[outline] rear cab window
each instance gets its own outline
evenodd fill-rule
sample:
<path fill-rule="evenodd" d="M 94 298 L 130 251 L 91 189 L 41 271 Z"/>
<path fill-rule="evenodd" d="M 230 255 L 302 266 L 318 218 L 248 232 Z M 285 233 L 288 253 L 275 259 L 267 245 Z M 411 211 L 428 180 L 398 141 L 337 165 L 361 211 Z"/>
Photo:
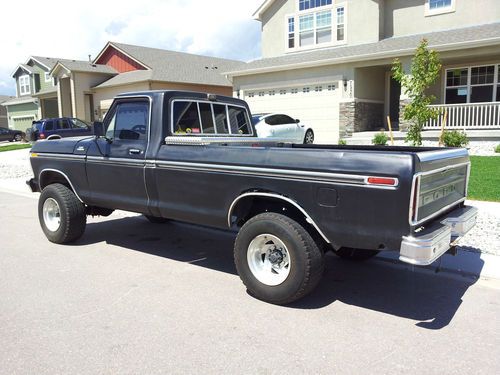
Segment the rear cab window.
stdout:
<path fill-rule="evenodd" d="M 171 133 L 175 136 L 196 136 L 205 135 L 212 136 L 249 136 L 254 134 L 250 123 L 250 118 L 247 110 L 245 107 L 232 104 L 206 101 L 200 100 L 178 99 L 174 99 L 171 104 Z"/>

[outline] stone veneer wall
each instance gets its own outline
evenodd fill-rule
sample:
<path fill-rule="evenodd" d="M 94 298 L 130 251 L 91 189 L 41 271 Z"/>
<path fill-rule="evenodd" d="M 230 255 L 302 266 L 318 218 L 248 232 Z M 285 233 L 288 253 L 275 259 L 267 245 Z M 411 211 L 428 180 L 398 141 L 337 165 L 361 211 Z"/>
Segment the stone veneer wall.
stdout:
<path fill-rule="evenodd" d="M 367 102 L 361 101 L 353 101 L 349 102 L 341 102 L 339 108 L 339 126 L 340 138 L 351 136 L 353 132 L 370 131 L 376 131 L 384 128 L 384 104 L 382 103 Z"/>
<path fill-rule="evenodd" d="M 407 131 L 411 123 L 408 121 L 404 120 L 404 107 L 411 102 L 409 99 L 401 99 L 399 105 L 399 131 Z"/>

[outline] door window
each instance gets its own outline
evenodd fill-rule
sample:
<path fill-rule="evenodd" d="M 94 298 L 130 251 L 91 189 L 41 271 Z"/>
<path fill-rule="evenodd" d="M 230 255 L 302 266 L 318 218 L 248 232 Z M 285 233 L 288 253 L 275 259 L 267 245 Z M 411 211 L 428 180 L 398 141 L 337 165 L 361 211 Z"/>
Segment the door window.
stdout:
<path fill-rule="evenodd" d="M 125 140 L 147 140 L 147 131 L 149 124 L 149 103 L 145 101 L 128 101 L 126 102 L 119 102 L 115 107 L 114 112 L 106 127 L 106 135 L 108 138 Z"/>
<path fill-rule="evenodd" d="M 72 128 L 83 129 L 88 129 L 88 125 L 84 122 L 78 119 L 74 118 L 70 119 L 69 118 L 70 125 L 71 123 Z"/>
<path fill-rule="evenodd" d="M 70 129 L 70 126 L 68 121 L 66 120 L 68 119 L 58 119 L 60 120 L 55 120 L 56 125 L 56 129 L 59 130 L 63 130 Z M 46 129 L 47 131 L 47 128 Z"/>

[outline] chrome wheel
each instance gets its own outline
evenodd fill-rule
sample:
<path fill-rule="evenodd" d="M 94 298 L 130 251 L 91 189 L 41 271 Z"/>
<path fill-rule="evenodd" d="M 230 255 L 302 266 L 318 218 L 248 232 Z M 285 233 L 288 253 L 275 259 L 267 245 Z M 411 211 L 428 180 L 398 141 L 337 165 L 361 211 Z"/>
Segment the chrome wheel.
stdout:
<path fill-rule="evenodd" d="M 304 141 L 305 144 L 312 144 L 314 141 L 314 133 L 310 130 L 309 129 L 306 133 Z"/>
<path fill-rule="evenodd" d="M 59 205 L 55 199 L 51 198 L 47 198 L 44 203 L 42 211 L 43 213 L 43 217 L 44 223 L 48 230 L 52 232 L 56 232 L 59 228 L 61 223 L 61 216 L 60 209 Z"/>
<path fill-rule="evenodd" d="M 249 244 L 247 252 L 247 260 L 250 270 L 255 278 L 262 283 L 269 286 L 276 286 L 282 284 L 287 278 L 290 272 L 291 262 L 289 251 L 283 242 L 276 236 L 269 234 L 262 234 L 255 237 Z"/>

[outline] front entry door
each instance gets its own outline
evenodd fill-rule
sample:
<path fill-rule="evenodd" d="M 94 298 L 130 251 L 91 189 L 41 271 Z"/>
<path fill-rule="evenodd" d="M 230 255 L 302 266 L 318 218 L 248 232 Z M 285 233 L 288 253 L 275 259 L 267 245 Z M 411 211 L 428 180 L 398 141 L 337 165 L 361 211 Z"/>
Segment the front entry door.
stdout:
<path fill-rule="evenodd" d="M 389 79 L 389 114 L 393 130 L 399 129 L 400 100 L 401 90 L 401 86 L 399 82 L 398 82 L 391 76 Z"/>
<path fill-rule="evenodd" d="M 109 207 L 138 212 L 146 212 L 145 209 L 148 205 L 148 197 L 145 182 L 145 157 L 148 140 L 150 116 L 150 100 L 140 98 L 134 99 L 128 98 L 115 102 L 105 119 L 104 124 L 107 139 L 100 138 L 90 147 L 87 153 L 87 174 L 91 195 L 92 204 L 104 207 Z"/>

